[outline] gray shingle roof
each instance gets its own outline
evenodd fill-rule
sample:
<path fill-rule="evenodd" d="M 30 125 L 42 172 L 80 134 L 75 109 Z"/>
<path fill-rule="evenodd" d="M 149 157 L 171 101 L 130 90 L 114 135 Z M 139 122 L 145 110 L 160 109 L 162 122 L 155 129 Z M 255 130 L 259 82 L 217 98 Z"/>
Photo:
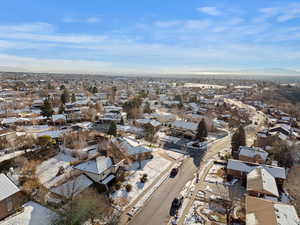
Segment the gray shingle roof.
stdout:
<path fill-rule="evenodd" d="M 251 172 L 254 169 L 260 166 L 261 166 L 265 169 L 275 178 L 287 179 L 286 178 L 286 173 L 285 168 L 280 167 L 276 167 L 267 165 L 261 165 L 253 163 L 249 163 L 238 160 L 230 159 L 228 160 L 227 169 L 228 169 L 240 171 L 247 173 Z"/>
<path fill-rule="evenodd" d="M 6 175 L 2 174 L 0 174 L 0 201 L 1 201 L 16 193 L 20 191 L 20 190 Z"/>

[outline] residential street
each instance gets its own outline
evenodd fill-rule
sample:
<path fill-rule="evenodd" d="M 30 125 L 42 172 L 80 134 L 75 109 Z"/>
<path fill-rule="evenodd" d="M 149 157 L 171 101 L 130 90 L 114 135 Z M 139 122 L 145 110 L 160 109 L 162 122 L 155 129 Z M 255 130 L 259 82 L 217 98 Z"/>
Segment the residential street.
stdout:
<path fill-rule="evenodd" d="M 160 186 L 158 190 L 154 194 L 150 200 L 138 214 L 134 216 L 130 224 L 133 225 L 139 225 L 143 224 L 146 225 L 150 225 L 167 224 L 169 220 L 169 210 L 173 199 L 178 196 L 178 195 L 188 181 L 192 179 L 197 169 L 194 163 L 192 158 L 187 158 L 184 163 L 181 169 L 175 178 L 168 178 L 166 182 Z"/>
<path fill-rule="evenodd" d="M 207 152 L 204 154 L 198 154 L 192 158 L 188 158 L 185 160 L 182 168 L 175 178 L 170 178 L 163 184 L 159 188 L 154 194 L 150 200 L 138 214 L 134 216 L 129 225 L 154 225 L 167 224 L 170 218 L 169 213 L 170 208 L 172 200 L 177 197 L 185 185 L 188 181 L 193 179 L 195 173 L 201 164 L 203 162 L 210 159 L 214 155 L 224 148 L 229 146 L 230 139 L 228 136 L 224 138 L 209 146 Z"/>
<path fill-rule="evenodd" d="M 168 224 L 170 218 L 169 213 L 170 208 L 172 200 L 179 194 L 187 182 L 193 178 L 196 171 L 200 172 L 207 163 L 211 159 L 219 152 L 224 149 L 230 149 L 231 136 L 229 135 L 213 143 L 208 145 L 207 151 L 197 154 L 191 158 L 187 158 L 184 162 L 183 166 L 180 172 L 175 178 L 170 178 L 163 184 L 159 188 L 154 194 L 150 200 L 139 213 L 132 218 L 131 225 L 140 225 L 142 224 L 149 225 Z M 249 133 L 247 139 L 253 139 L 253 134 L 256 133 L 251 131 L 256 130 L 257 126 L 249 125 L 246 129 Z M 254 111 L 252 116 L 252 120 L 259 121 L 259 125 L 260 127 L 264 118 L 259 114 Z M 198 177 L 201 183 L 205 174 L 204 172 L 201 177 Z"/>

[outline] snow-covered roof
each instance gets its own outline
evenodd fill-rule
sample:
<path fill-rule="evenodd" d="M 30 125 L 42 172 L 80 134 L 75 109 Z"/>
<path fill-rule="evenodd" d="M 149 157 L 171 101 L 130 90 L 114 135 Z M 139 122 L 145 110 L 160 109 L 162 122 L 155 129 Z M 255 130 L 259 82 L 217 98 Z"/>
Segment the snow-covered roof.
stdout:
<path fill-rule="evenodd" d="M 300 223 L 300 221 L 297 215 L 297 213 L 294 207 L 295 206 L 278 203 L 274 203 L 274 211 L 276 215 L 277 223 L 281 225 L 287 224 L 290 225 L 299 225 Z"/>
<path fill-rule="evenodd" d="M 261 167 L 258 167 L 253 170 L 247 175 L 247 190 L 250 191 L 255 191 L 279 197 L 279 195 L 276 182 L 274 178 L 265 168 Z"/>
<path fill-rule="evenodd" d="M 53 223 L 53 219 L 57 216 L 58 216 L 56 213 L 49 209 L 37 203 L 30 201 L 23 205 L 24 206 L 24 210 L 15 215 L 9 217 L 0 223 L 2 225 L 50 225 Z"/>
<path fill-rule="evenodd" d="M 172 127 L 183 129 L 195 131 L 197 130 L 198 125 L 197 123 L 182 121 L 184 120 L 177 120 L 171 123 Z"/>
<path fill-rule="evenodd" d="M 63 114 L 55 114 L 57 115 L 52 115 L 52 119 L 54 122 L 58 120 L 66 120 L 66 116 Z"/>
<path fill-rule="evenodd" d="M 95 160 L 91 160 L 77 165 L 73 168 L 88 172 L 97 174 L 101 174 L 102 173 L 106 170 L 112 167 L 112 161 L 110 157 L 100 156 L 101 157 L 97 157 Z"/>
<path fill-rule="evenodd" d="M 143 133 L 143 129 L 141 128 L 136 127 L 132 126 L 124 125 L 126 126 L 118 125 L 117 126 L 118 130 L 121 130 L 125 132 L 129 132 L 137 134 L 139 134 Z"/>
<path fill-rule="evenodd" d="M 68 198 L 78 195 L 80 193 L 90 186 L 93 182 L 88 178 L 85 175 L 81 174 L 81 175 L 61 185 L 51 189 L 51 193 L 52 192 L 65 197 Z"/>
<path fill-rule="evenodd" d="M 2 173 L 1 175 L 0 173 L 0 201 L 1 201 L 11 196 L 20 191 L 20 190 L 6 175 Z"/>
<path fill-rule="evenodd" d="M 259 155 L 261 159 L 266 160 L 268 156 L 268 152 L 267 152 L 260 148 L 250 147 L 244 146 L 240 146 L 239 150 L 240 150 L 239 154 L 245 156 L 253 158 L 254 157 L 257 155 Z"/>
<path fill-rule="evenodd" d="M 152 152 L 152 149 L 142 146 L 140 143 L 135 140 L 131 138 L 125 137 L 121 138 L 119 138 L 112 140 L 125 152 L 129 155 L 135 155 L 148 152 Z"/>
<path fill-rule="evenodd" d="M 37 137 L 44 136 L 49 136 L 53 138 L 58 138 L 66 131 L 62 130 L 47 130 L 49 131 L 45 131 L 37 133 L 36 134 Z"/>
<path fill-rule="evenodd" d="M 246 224 L 249 225 L 299 225 L 300 221 L 294 206 L 285 204 L 278 202 L 250 196 L 246 196 Z"/>
<path fill-rule="evenodd" d="M 227 169 L 241 171 L 247 173 L 251 172 L 251 171 L 259 166 L 261 166 L 267 170 L 274 178 L 277 178 L 286 179 L 286 173 L 285 169 L 281 167 L 277 167 L 266 165 L 261 165 L 253 163 L 244 162 L 239 160 L 230 159 L 228 160 Z"/>

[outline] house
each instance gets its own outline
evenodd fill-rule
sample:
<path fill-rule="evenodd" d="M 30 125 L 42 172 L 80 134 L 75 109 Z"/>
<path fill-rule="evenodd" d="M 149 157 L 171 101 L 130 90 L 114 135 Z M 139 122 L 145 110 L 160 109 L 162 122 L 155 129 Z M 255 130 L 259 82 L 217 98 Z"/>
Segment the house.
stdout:
<path fill-rule="evenodd" d="M 25 197 L 18 187 L 4 174 L 0 174 L 0 220 L 12 214 L 16 211 L 21 208 L 25 200 Z"/>
<path fill-rule="evenodd" d="M 274 142 L 283 141 L 288 139 L 289 137 L 285 135 L 278 131 L 276 132 L 269 132 L 269 130 L 267 129 L 265 129 L 258 132 L 257 131 L 256 138 L 254 144 L 257 146 L 264 147 L 273 145 Z"/>
<path fill-rule="evenodd" d="M 250 196 L 246 196 L 246 224 L 249 225 L 299 225 L 300 221 L 294 206 L 273 201 L 254 197 Z"/>
<path fill-rule="evenodd" d="M 278 125 L 274 127 L 269 129 L 269 132 L 279 132 L 283 134 L 288 136 L 292 134 L 292 129 L 289 125 L 283 124 L 278 124 Z"/>
<path fill-rule="evenodd" d="M 170 122 L 172 132 L 175 136 L 178 135 L 182 135 L 187 138 L 193 138 L 195 135 L 197 131 L 198 124 L 197 123 L 182 121 L 184 120 L 177 120 L 171 123 Z"/>
<path fill-rule="evenodd" d="M 247 190 L 248 194 L 253 196 L 260 197 L 269 196 L 277 198 L 279 197 L 279 193 L 278 191 L 276 182 L 274 177 L 264 168 L 260 166 L 250 172 L 247 176 Z"/>
<path fill-rule="evenodd" d="M 239 146 L 239 152 L 238 156 L 239 160 L 248 162 L 261 163 L 265 163 L 267 159 L 269 153 L 260 148 L 256 147 Z"/>
<path fill-rule="evenodd" d="M 153 116 L 157 120 L 162 123 L 164 123 L 171 122 L 176 120 L 176 116 L 170 113 L 165 113 L 161 112 L 159 113 L 155 113 L 150 115 Z"/>
<path fill-rule="evenodd" d="M 83 174 L 82 174 L 77 177 L 75 177 L 69 180 L 65 183 L 55 187 L 51 188 L 50 191 L 55 195 L 64 199 L 69 199 L 76 196 L 86 189 L 90 186 L 91 186 L 93 182 Z"/>
<path fill-rule="evenodd" d="M 135 121 L 138 126 L 143 127 L 149 125 L 150 125 L 154 128 L 159 128 L 160 125 L 161 127 L 161 123 L 159 121 L 152 119 L 144 118 L 146 119 L 138 119 Z"/>
<path fill-rule="evenodd" d="M 75 170 L 79 170 L 92 180 L 97 183 L 101 184 L 106 185 L 112 180 L 115 178 L 115 174 L 118 169 L 118 165 L 113 165 L 112 159 L 110 157 L 100 156 L 96 158 L 79 164 L 73 167 Z"/>
<path fill-rule="evenodd" d="M 66 120 L 66 116 L 62 114 L 55 114 L 57 115 L 52 115 L 52 122 L 56 124 L 65 124 L 67 119 Z"/>
<path fill-rule="evenodd" d="M 24 210 L 13 215 L 0 222 L 1 225 L 49 225 L 53 224 L 53 222 L 58 216 L 58 214 L 48 208 L 45 207 L 35 202 L 31 201 L 29 201 L 23 205 Z"/>
<path fill-rule="evenodd" d="M 260 166 L 267 170 L 275 179 L 278 185 L 279 183 L 281 186 L 286 178 L 286 172 L 285 168 L 267 165 L 262 165 L 257 163 L 247 162 L 242 161 L 233 159 L 229 159 L 227 165 L 227 175 L 239 178 L 246 178 L 247 175 L 253 170 Z"/>
<path fill-rule="evenodd" d="M 143 145 L 134 139 L 129 137 L 120 137 L 118 138 L 114 138 L 112 141 L 112 142 L 121 152 L 134 161 L 141 160 L 149 159 L 151 157 L 152 149 L 142 146 Z"/>

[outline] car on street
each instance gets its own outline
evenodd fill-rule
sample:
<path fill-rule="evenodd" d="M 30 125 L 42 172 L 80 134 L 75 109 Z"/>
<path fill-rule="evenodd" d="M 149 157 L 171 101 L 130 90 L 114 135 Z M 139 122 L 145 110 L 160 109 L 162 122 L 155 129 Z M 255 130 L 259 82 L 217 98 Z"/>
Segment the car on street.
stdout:
<path fill-rule="evenodd" d="M 181 195 L 180 197 L 174 198 L 171 205 L 170 212 L 170 216 L 175 216 L 178 212 L 178 211 L 182 205 L 183 199 L 183 198 Z"/>
<path fill-rule="evenodd" d="M 178 168 L 173 168 L 170 173 L 170 177 L 175 177 L 176 176 L 178 172 Z"/>

